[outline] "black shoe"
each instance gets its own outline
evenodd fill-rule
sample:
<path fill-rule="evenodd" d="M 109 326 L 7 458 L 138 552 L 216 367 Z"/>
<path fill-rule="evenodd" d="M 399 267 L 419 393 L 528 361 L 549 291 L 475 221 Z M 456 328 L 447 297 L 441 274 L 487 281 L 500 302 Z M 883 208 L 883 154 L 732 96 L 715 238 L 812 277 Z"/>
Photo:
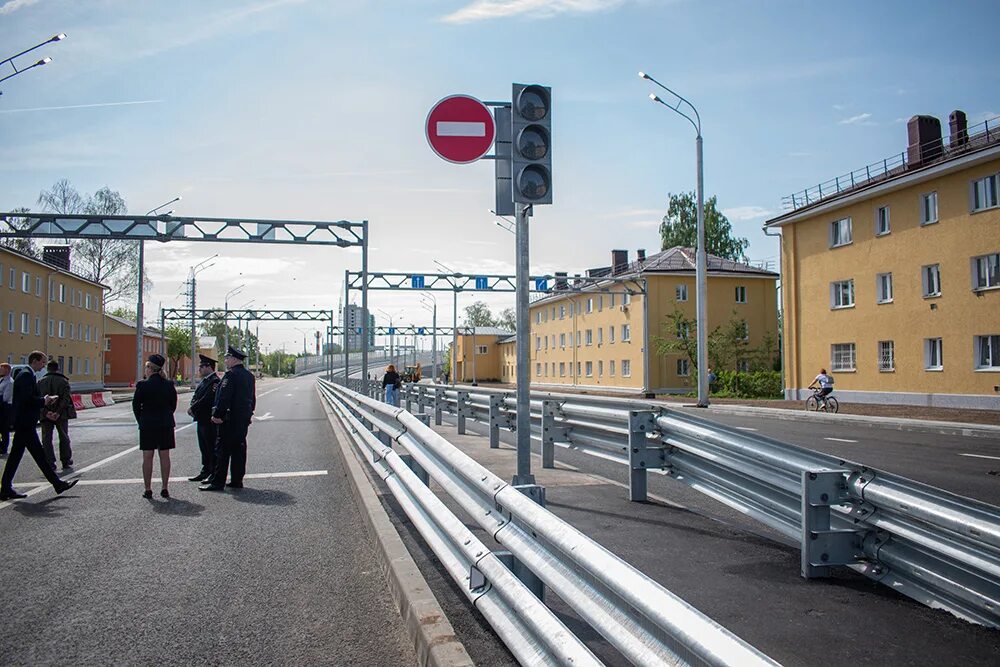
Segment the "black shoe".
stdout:
<path fill-rule="evenodd" d="M 170 495 L 167 489 L 162 489 L 160 493 L 161 497 L 169 499 Z"/>
<path fill-rule="evenodd" d="M 198 487 L 198 491 L 223 491 L 224 489 L 223 485 L 218 485 L 209 483 L 205 483 Z"/>
<path fill-rule="evenodd" d="M 152 490 L 147 489 L 143 492 L 142 497 L 145 499 L 152 499 Z"/>
<path fill-rule="evenodd" d="M 8 489 L 10 490 L 0 491 L 0 501 L 4 501 L 16 499 L 22 499 L 27 497 L 28 495 L 19 493 L 12 489 Z"/>
<path fill-rule="evenodd" d="M 61 470 L 61 472 L 69 472 L 73 471 L 73 467 L 72 463 L 67 463 L 69 464 L 63 464 Z"/>
<path fill-rule="evenodd" d="M 231 482 L 226 484 L 226 486 L 232 488 L 236 489 L 240 489 L 244 488 L 243 484 L 240 482 Z"/>
<path fill-rule="evenodd" d="M 75 479 L 69 482 L 64 482 L 63 484 L 56 488 L 56 493 L 61 494 L 67 491 L 76 485 L 79 481 L 79 479 Z"/>
<path fill-rule="evenodd" d="M 207 471 L 202 471 L 197 475 L 193 477 L 188 478 L 188 481 L 195 482 L 202 482 L 210 477 L 210 473 L 206 472 Z"/>

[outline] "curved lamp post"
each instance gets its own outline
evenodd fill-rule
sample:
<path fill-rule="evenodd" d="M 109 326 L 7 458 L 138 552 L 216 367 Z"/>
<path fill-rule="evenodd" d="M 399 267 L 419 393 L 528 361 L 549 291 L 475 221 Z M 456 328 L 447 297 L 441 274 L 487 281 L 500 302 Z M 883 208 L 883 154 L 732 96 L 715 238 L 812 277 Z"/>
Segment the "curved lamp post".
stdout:
<path fill-rule="evenodd" d="M 17 58 L 49 43 L 61 41 L 67 37 L 64 33 L 60 33 L 45 41 L 32 47 L 0 61 L 0 67 L 9 63 L 14 71 L 10 74 L 0 79 L 0 83 L 31 69 L 37 67 L 45 65 L 51 62 L 53 59 L 47 56 L 26 67 L 19 69 L 14 61 Z"/>

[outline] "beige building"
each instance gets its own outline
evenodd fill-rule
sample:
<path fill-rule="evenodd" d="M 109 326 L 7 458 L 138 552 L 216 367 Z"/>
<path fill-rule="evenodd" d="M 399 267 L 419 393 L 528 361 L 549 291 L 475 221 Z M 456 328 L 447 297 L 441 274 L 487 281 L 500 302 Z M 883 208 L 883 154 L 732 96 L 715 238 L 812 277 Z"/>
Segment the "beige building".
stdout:
<path fill-rule="evenodd" d="M 457 382 L 497 381 L 501 379 L 501 370 L 502 366 L 499 341 L 510 337 L 512 332 L 494 327 L 475 327 L 473 333 L 457 335 L 457 364 L 455 359 L 456 355 L 452 353 L 452 368 L 457 370 L 455 377 Z"/>
<path fill-rule="evenodd" d="M 103 342 L 104 320 L 103 299 L 105 286 L 88 280 L 69 271 L 69 246 L 51 246 L 44 249 L 44 262 L 1 246 L 0 252 L 0 358 L 12 364 L 26 363 L 28 354 L 37 348 L 58 360 L 63 373 L 69 378 L 74 390 L 87 390 L 101 387 L 103 383 Z"/>
<path fill-rule="evenodd" d="M 844 400 L 919 405 L 1000 409 L 1000 118 L 969 128 L 962 112 L 956 111 L 950 117 L 950 136 L 945 143 L 938 118 L 918 115 L 909 121 L 907 152 L 814 189 L 787 199 L 793 210 L 764 224 L 781 232 L 785 341 L 786 397 L 802 399 L 821 366 L 833 372 L 836 392 Z"/>

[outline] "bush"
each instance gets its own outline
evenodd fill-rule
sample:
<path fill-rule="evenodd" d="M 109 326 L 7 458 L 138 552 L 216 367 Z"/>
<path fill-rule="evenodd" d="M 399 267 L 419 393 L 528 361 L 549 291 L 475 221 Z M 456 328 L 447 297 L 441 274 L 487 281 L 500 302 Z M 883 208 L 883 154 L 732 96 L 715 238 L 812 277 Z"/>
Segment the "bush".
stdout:
<path fill-rule="evenodd" d="M 783 389 L 780 372 L 768 371 L 739 372 L 724 370 L 718 370 L 717 379 L 712 388 L 712 394 L 719 397 L 742 398 L 765 398 L 770 399 L 783 398 Z"/>

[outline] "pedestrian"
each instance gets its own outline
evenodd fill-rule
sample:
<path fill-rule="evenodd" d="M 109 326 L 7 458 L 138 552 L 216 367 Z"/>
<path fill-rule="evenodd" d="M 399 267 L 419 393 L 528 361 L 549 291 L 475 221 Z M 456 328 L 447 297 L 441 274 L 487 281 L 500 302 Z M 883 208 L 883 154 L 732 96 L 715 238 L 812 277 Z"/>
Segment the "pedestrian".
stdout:
<path fill-rule="evenodd" d="M 0 501 L 25 498 L 26 494 L 21 494 L 13 489 L 13 480 L 25 450 L 29 452 L 46 479 L 53 487 L 57 494 L 62 494 L 77 484 L 78 478 L 68 482 L 61 480 L 49 464 L 36 431 L 40 409 L 45 406 L 54 404 L 58 397 L 53 396 L 44 396 L 39 392 L 35 376 L 46 364 L 47 356 L 44 352 L 35 350 L 28 355 L 28 364 L 30 371 L 26 369 L 20 371 L 15 378 L 12 392 L 14 417 L 14 434 L 13 443 L 0 482 Z"/>
<path fill-rule="evenodd" d="M 385 402 L 396 407 L 399 407 L 399 397 L 398 392 L 402 385 L 401 378 L 393 364 L 389 364 L 382 379 L 382 385 L 385 395 Z"/>
<path fill-rule="evenodd" d="M 0 363 L 0 458 L 6 457 L 9 447 L 10 434 L 13 415 L 12 399 L 13 395 L 13 386 L 12 367 L 8 362 Z"/>
<path fill-rule="evenodd" d="M 247 460 L 247 433 L 256 406 L 255 381 L 253 374 L 244 367 L 245 353 L 230 346 L 224 358 L 227 370 L 217 390 L 211 420 L 218 427 L 213 474 L 198 489 L 202 491 L 222 491 L 225 486 L 242 490 Z M 226 484 L 227 473 L 231 480 Z"/>
<path fill-rule="evenodd" d="M 716 384 L 717 380 L 717 376 L 714 372 L 712 368 L 709 368 L 707 374 L 708 386 L 709 392 L 713 392 L 717 390 Z"/>
<path fill-rule="evenodd" d="M 48 460 L 54 470 L 56 465 L 55 451 L 53 445 L 53 431 L 58 431 L 59 453 L 63 473 L 72 469 L 73 457 L 69 432 L 69 420 L 78 418 L 70 391 L 69 379 L 61 373 L 58 361 L 50 358 L 46 367 L 46 374 L 38 383 L 39 391 L 45 395 L 53 395 L 58 397 L 53 405 L 42 408 L 40 418 L 42 444 Z"/>
<path fill-rule="evenodd" d="M 190 477 L 188 481 L 201 482 L 209 478 L 214 468 L 214 453 L 217 436 L 217 427 L 211 420 L 217 389 L 221 381 L 216 372 L 217 360 L 199 354 L 200 361 L 199 370 L 202 379 L 195 391 L 189 408 L 187 412 L 194 420 L 196 424 L 198 443 L 201 456 L 201 470 L 195 477 Z"/>
<path fill-rule="evenodd" d="M 162 485 L 160 496 L 169 499 L 168 483 L 171 469 L 170 450 L 175 448 L 174 415 L 177 404 L 177 394 L 173 383 L 168 380 L 163 370 L 165 363 L 164 357 L 158 354 L 151 354 L 144 366 L 144 379 L 139 381 L 136 385 L 132 401 L 132 408 L 138 425 L 139 435 L 139 447 L 143 455 L 142 469 L 144 485 L 143 498 L 152 499 L 152 491 L 151 487 L 154 452 L 158 452 Z"/>

